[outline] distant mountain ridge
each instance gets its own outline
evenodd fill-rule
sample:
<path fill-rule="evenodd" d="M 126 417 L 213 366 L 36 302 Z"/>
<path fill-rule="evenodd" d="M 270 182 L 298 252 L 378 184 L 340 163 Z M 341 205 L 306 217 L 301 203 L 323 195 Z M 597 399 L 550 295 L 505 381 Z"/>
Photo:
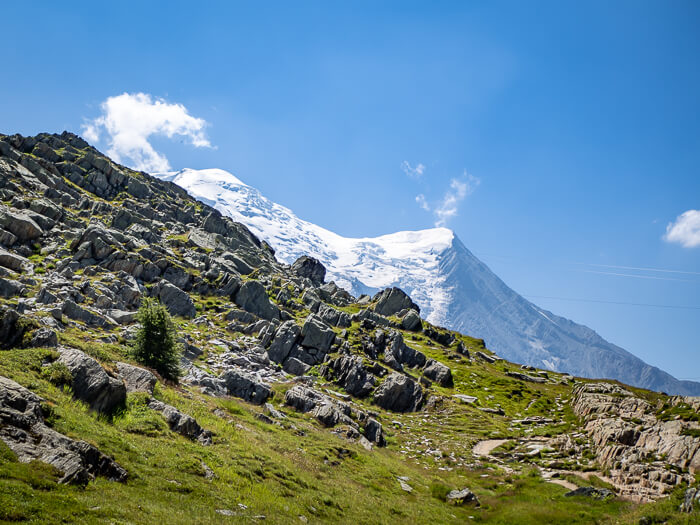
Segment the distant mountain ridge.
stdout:
<path fill-rule="evenodd" d="M 375 292 L 389 286 L 398 286 L 410 295 L 430 322 L 485 339 L 489 348 L 511 361 L 587 377 L 618 379 L 629 384 L 673 394 L 700 395 L 700 383 L 679 380 L 604 339 L 591 329 L 537 307 L 512 290 L 483 263 L 471 253 L 451 230 L 445 228 L 400 232 L 373 238 L 346 238 L 299 218 L 290 210 L 265 198 L 260 192 L 224 170 L 214 169 L 198 170 L 186 169 L 178 172 L 155 174 L 161 179 L 171 181 L 185 189 L 193 196 L 245 225 L 274 248 L 278 259 L 290 264 L 301 255 L 310 255 L 319 259 L 328 269 L 327 277 L 356 295 Z"/>

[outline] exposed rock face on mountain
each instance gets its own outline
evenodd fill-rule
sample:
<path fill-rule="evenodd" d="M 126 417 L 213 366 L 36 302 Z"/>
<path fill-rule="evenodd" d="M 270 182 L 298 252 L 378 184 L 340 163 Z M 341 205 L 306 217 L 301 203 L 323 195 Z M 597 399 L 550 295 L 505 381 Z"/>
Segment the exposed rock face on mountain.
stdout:
<path fill-rule="evenodd" d="M 279 259 L 290 264 L 302 256 L 313 256 L 327 268 L 327 277 L 355 295 L 372 294 L 388 287 L 399 287 L 412 298 L 428 321 L 485 339 L 490 348 L 511 361 L 592 378 L 612 378 L 637 386 L 681 395 L 700 395 L 700 383 L 678 380 L 658 368 L 648 365 L 628 352 L 606 341 L 591 329 L 542 309 L 523 298 L 505 284 L 483 263 L 474 256 L 450 230 L 443 228 L 413 232 L 401 232 L 374 238 L 348 239 L 299 218 L 290 210 L 267 199 L 256 190 L 223 170 L 188 170 L 157 176 L 175 183 L 224 214 L 248 226 L 256 235 L 270 243 Z M 380 311 L 391 316 L 382 304 Z"/>
<path fill-rule="evenodd" d="M 11 380 L 0 376 L 0 437 L 23 462 L 37 460 L 54 465 L 62 474 L 59 482 L 85 484 L 97 475 L 103 476 L 116 481 L 125 481 L 128 474 L 121 466 L 89 444 L 81 441 L 75 441 L 53 430 L 46 425 L 41 406 L 43 399 Z"/>
<path fill-rule="evenodd" d="M 665 407 L 661 399 L 655 405 L 637 396 L 627 389 L 609 383 L 592 383 L 575 386 L 572 404 L 575 413 L 584 420 L 585 427 L 595 446 L 600 467 L 609 470 L 609 477 L 621 493 L 645 501 L 656 499 L 683 482 L 693 483 L 694 474 L 700 472 L 700 439 L 683 431 L 693 430 L 697 433 L 700 427 L 697 422 L 683 420 L 683 414 L 695 417 L 700 402 L 698 398 L 673 398 Z M 665 412 L 674 414 L 673 419 L 664 418 Z M 686 411 L 673 411 L 680 407 Z"/>

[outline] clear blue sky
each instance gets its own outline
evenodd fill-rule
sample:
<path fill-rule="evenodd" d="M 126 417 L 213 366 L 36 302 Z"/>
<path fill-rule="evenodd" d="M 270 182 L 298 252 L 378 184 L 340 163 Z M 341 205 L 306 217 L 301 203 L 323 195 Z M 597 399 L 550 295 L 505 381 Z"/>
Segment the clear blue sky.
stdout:
<path fill-rule="evenodd" d="M 204 132 L 214 148 L 194 147 L 185 137 L 153 137 L 151 143 L 176 168 L 220 167 L 230 171 L 306 219 L 348 236 L 371 236 L 401 230 L 431 227 L 436 218 L 415 203 L 418 193 L 434 208 L 450 189 L 450 180 L 466 181 L 465 171 L 481 181 L 447 225 L 511 287 L 546 308 L 596 329 L 602 336 L 681 378 L 700 378 L 700 249 L 662 240 L 667 225 L 683 212 L 700 209 L 700 7 L 699 2 L 345 2 L 218 2 L 44 2 L 3 4 L 3 79 L 0 83 L 0 132 L 80 131 L 85 120 L 99 117 L 103 100 L 124 93 L 143 93 L 185 106 L 190 115 L 208 122 Z M 694 307 L 686 309 L 548 299 L 542 297 Z M 422 177 L 408 177 L 401 168 L 403 162 L 424 166 Z M 680 273 L 618 269 L 594 264 L 696 272 Z"/>

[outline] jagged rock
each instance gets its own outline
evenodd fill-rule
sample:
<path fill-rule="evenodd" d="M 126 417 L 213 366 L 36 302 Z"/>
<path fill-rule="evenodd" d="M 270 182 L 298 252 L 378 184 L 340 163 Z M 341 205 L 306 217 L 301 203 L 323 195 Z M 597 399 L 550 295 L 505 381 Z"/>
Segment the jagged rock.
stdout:
<path fill-rule="evenodd" d="M 404 330 L 413 331 L 422 331 L 422 321 L 418 313 L 414 309 L 409 309 L 406 315 L 402 318 L 401 322 L 401 326 Z"/>
<path fill-rule="evenodd" d="M 273 419 L 282 420 L 288 417 L 282 412 L 278 410 L 270 403 L 265 403 L 264 408 L 266 414 Z"/>
<path fill-rule="evenodd" d="M 387 337 L 385 348 L 385 362 L 397 370 L 401 370 L 401 366 L 396 366 L 396 363 L 410 367 L 421 367 L 425 366 L 427 359 L 423 353 L 406 345 L 401 334 L 395 331 L 391 331 Z"/>
<path fill-rule="evenodd" d="M 0 245 L 10 247 L 14 245 L 17 241 L 17 237 L 11 233 L 5 230 L 0 228 Z"/>
<path fill-rule="evenodd" d="M 609 471 L 609 477 L 622 496 L 636 498 L 639 502 L 657 499 L 680 483 L 693 481 L 693 473 L 700 472 L 700 438 L 681 434 L 687 424 L 680 420 L 661 421 L 657 419 L 655 408 L 629 390 L 613 383 L 583 383 L 575 385 L 571 405 L 574 413 L 584 421 L 584 427 L 597 451 L 597 462 Z M 688 398 L 673 398 L 679 403 Z M 663 458 L 663 461 L 653 461 L 654 458 Z"/>
<path fill-rule="evenodd" d="M 123 382 L 108 375 L 96 360 L 79 350 L 68 348 L 59 348 L 60 356 L 58 361 L 66 365 L 73 379 L 72 388 L 74 397 L 88 403 L 92 409 L 101 412 L 109 413 L 119 406 L 124 404 L 126 397 L 126 389 Z"/>
<path fill-rule="evenodd" d="M 603 500 L 610 497 L 614 497 L 614 493 L 608 489 L 602 488 L 598 488 L 590 486 L 585 487 L 579 487 L 576 489 L 566 493 L 565 496 L 569 497 L 578 496 L 590 497 L 590 498 L 599 500 Z"/>
<path fill-rule="evenodd" d="M 545 377 L 532 376 L 530 375 L 512 371 L 507 371 L 506 374 L 507 376 L 524 381 L 536 383 L 545 383 L 546 381 Z"/>
<path fill-rule="evenodd" d="M 381 447 L 385 446 L 386 442 L 383 433 L 383 428 L 381 424 L 373 418 L 369 418 L 365 426 L 364 435 L 369 441 Z"/>
<path fill-rule="evenodd" d="M 20 322 L 21 315 L 16 310 L 4 306 L 0 306 L 0 348 L 11 348 L 17 346 L 22 340 L 26 328 Z"/>
<path fill-rule="evenodd" d="M 31 262 L 26 258 L 7 251 L 3 249 L 0 249 L 0 265 L 11 270 L 18 272 L 23 272 L 32 267 Z"/>
<path fill-rule="evenodd" d="M 135 321 L 139 312 L 133 311 L 127 311 L 112 309 L 107 311 L 107 315 L 117 323 L 123 325 L 129 324 Z"/>
<path fill-rule="evenodd" d="M 62 473 L 59 483 L 86 484 L 97 475 L 104 476 L 111 480 L 123 482 L 127 477 L 127 472 L 117 463 L 94 447 L 82 441 L 75 441 L 46 426 L 41 406 L 44 400 L 12 380 L 0 376 L 0 437 L 22 462 L 36 460 L 53 465 Z"/>
<path fill-rule="evenodd" d="M 254 280 L 250 280 L 243 283 L 237 292 L 234 300 L 241 308 L 262 318 L 267 320 L 280 319 L 280 313 L 279 308 L 270 302 L 265 287 L 259 282 Z"/>
<path fill-rule="evenodd" d="M 345 328 L 350 327 L 352 323 L 350 315 L 344 312 L 338 310 L 324 303 L 321 303 L 318 308 L 316 314 L 325 322 L 332 326 L 344 327 Z"/>
<path fill-rule="evenodd" d="M 111 230 L 99 224 L 90 224 L 82 233 L 79 237 L 72 242 L 71 249 L 75 252 L 74 259 L 80 261 L 93 259 L 99 261 L 104 260 L 116 250 L 122 247 L 121 241 L 125 240 L 122 234 L 115 230 Z"/>
<path fill-rule="evenodd" d="M 300 335 L 301 330 L 297 324 L 293 321 L 285 321 L 278 329 L 267 351 L 270 359 L 277 363 L 283 363 L 287 358 Z"/>
<path fill-rule="evenodd" d="M 34 199 L 30 202 L 29 209 L 54 221 L 58 221 L 63 215 L 63 210 L 48 199 Z"/>
<path fill-rule="evenodd" d="M 466 346 L 465 346 L 463 342 L 460 341 L 456 349 L 457 353 L 467 358 L 468 360 L 470 357 L 470 353 Z"/>
<path fill-rule="evenodd" d="M 490 356 L 480 351 L 478 351 L 474 354 L 481 359 L 491 364 L 495 363 L 496 362 L 496 358 L 492 356 Z"/>
<path fill-rule="evenodd" d="M 334 379 L 344 390 L 350 394 L 360 398 L 365 397 L 371 392 L 376 383 L 374 376 L 366 371 L 363 367 L 363 362 L 360 357 L 344 356 L 340 356 L 331 360 L 322 367 L 320 372 L 322 376 L 328 379 Z"/>
<path fill-rule="evenodd" d="M 88 325 L 102 327 L 109 326 L 110 322 L 104 318 L 90 310 L 77 304 L 72 299 L 68 299 L 63 303 L 62 310 L 63 314 L 72 319 L 83 322 Z"/>
<path fill-rule="evenodd" d="M 446 497 L 446 502 L 452 505 L 463 505 L 469 503 L 474 503 L 479 507 L 479 502 L 475 494 L 468 488 L 465 488 L 461 490 L 453 490 L 448 493 Z"/>
<path fill-rule="evenodd" d="M 22 295 L 25 289 L 24 285 L 18 281 L 9 279 L 0 278 L 0 297 L 4 298 L 8 298 L 19 295 Z"/>
<path fill-rule="evenodd" d="M 153 399 L 148 402 L 148 407 L 163 414 L 171 430 L 180 434 L 190 439 L 199 441 L 203 446 L 211 445 L 212 441 L 212 436 L 210 431 L 203 429 L 195 419 L 188 415 L 184 414 L 174 407 L 159 401 Z"/>
<path fill-rule="evenodd" d="M 352 317 L 352 321 L 359 321 L 370 322 L 380 326 L 383 326 L 396 328 L 400 327 L 396 323 L 377 313 L 366 309 L 363 309 Z"/>
<path fill-rule="evenodd" d="M 283 370 L 288 373 L 292 375 L 299 376 L 305 375 L 311 367 L 310 365 L 306 364 L 298 359 L 293 357 L 290 357 L 285 360 L 283 367 Z"/>
<path fill-rule="evenodd" d="M 317 405 L 324 401 L 325 396 L 310 388 L 300 385 L 295 385 L 285 393 L 285 404 L 286 404 L 303 413 L 309 412 L 314 409 Z"/>
<path fill-rule="evenodd" d="M 26 213 L 15 212 L 3 207 L 0 210 L 0 228 L 12 233 L 21 242 L 33 240 L 41 236 L 44 232 L 40 226 L 31 218 Z"/>
<path fill-rule="evenodd" d="M 700 488 L 696 487 L 692 488 L 688 488 L 685 493 L 683 501 L 680 506 L 679 509 L 681 512 L 690 513 L 694 511 L 696 507 L 700 507 Z"/>
<path fill-rule="evenodd" d="M 377 301 L 373 311 L 381 315 L 386 316 L 393 315 L 403 310 L 408 309 L 414 310 L 420 314 L 420 308 L 412 301 L 408 295 L 398 288 L 393 287 L 385 289 L 374 296 L 373 300 Z"/>
<path fill-rule="evenodd" d="M 46 327 L 42 327 L 34 331 L 30 340 L 28 346 L 36 348 L 41 347 L 58 347 L 58 338 L 57 334 L 53 329 Z"/>
<path fill-rule="evenodd" d="M 423 395 L 421 387 L 414 381 L 410 378 L 404 375 L 396 373 L 392 373 L 376 390 L 374 396 L 374 402 L 382 408 L 398 412 L 409 412 L 419 410 L 423 401 Z"/>
<path fill-rule="evenodd" d="M 271 396 L 271 390 L 268 385 L 259 381 L 252 376 L 243 372 L 235 370 L 227 370 L 220 378 L 223 382 L 227 390 L 228 394 L 258 405 L 262 404 Z"/>
<path fill-rule="evenodd" d="M 295 261 L 292 265 L 292 270 L 301 277 L 308 278 L 316 285 L 323 284 L 325 279 L 326 269 L 318 260 L 312 257 L 302 256 Z"/>
<path fill-rule="evenodd" d="M 310 314 L 305 321 L 301 331 L 301 345 L 308 348 L 313 348 L 318 350 L 323 353 L 328 353 L 335 339 L 335 332 L 320 318 L 314 314 Z"/>
<path fill-rule="evenodd" d="M 125 363 L 121 362 L 117 362 L 117 369 L 119 374 L 124 381 L 127 393 L 136 392 L 145 392 L 152 395 L 157 380 L 154 374 L 148 370 Z"/>
<path fill-rule="evenodd" d="M 453 387 L 453 381 L 451 369 L 445 365 L 435 360 L 431 359 L 427 361 L 427 362 L 423 370 L 424 375 L 441 386 L 450 388 Z"/>
<path fill-rule="evenodd" d="M 150 195 L 150 191 L 147 185 L 140 181 L 134 177 L 130 177 L 126 187 L 126 191 L 133 196 L 139 199 L 147 199 Z"/>
<path fill-rule="evenodd" d="M 171 315 L 180 316 L 188 318 L 194 318 L 196 314 L 196 309 L 194 304 L 189 295 L 166 280 L 161 280 L 152 290 L 152 294 L 157 297 L 167 308 Z"/>
<path fill-rule="evenodd" d="M 448 332 L 444 332 L 436 330 L 430 327 L 424 328 L 424 334 L 431 339 L 441 345 L 446 347 L 451 345 L 454 342 L 455 338 L 453 334 Z"/>

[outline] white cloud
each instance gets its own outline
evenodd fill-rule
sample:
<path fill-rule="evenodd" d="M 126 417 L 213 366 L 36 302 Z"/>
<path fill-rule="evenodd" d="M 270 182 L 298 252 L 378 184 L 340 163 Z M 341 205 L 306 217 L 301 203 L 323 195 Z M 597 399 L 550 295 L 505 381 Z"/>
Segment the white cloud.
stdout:
<path fill-rule="evenodd" d="M 98 142 L 103 131 L 108 135 L 108 154 L 116 161 L 147 172 L 160 172 L 170 170 L 170 165 L 166 157 L 155 150 L 149 141 L 150 136 L 164 136 L 170 139 L 177 135 L 185 137 L 196 147 L 212 147 L 203 131 L 207 124 L 205 120 L 191 116 L 186 107 L 181 104 L 170 103 L 160 98 L 152 98 L 150 94 L 140 93 L 132 94 L 124 93 L 106 99 L 101 105 L 102 115 L 83 124 L 83 135 L 89 142 Z"/>
<path fill-rule="evenodd" d="M 423 194 L 420 194 L 415 197 L 416 201 L 421 208 L 426 211 L 430 211 L 430 206 L 429 206 L 425 197 Z"/>
<path fill-rule="evenodd" d="M 691 248 L 700 246 L 700 210 L 688 210 L 676 218 L 675 222 L 672 222 L 667 225 L 666 232 L 663 238 L 666 242 L 678 243 L 687 248 Z"/>
<path fill-rule="evenodd" d="M 435 216 L 435 226 L 440 227 L 445 226 L 447 222 L 458 214 L 459 205 L 464 199 L 467 196 L 474 192 L 476 188 L 480 183 L 480 179 L 471 175 L 468 175 L 465 170 L 463 177 L 460 179 L 453 178 L 450 182 L 450 188 L 445 194 L 441 202 L 435 206 L 433 212 Z"/>
<path fill-rule="evenodd" d="M 421 178 L 425 171 L 425 167 L 422 163 L 418 163 L 415 167 L 412 167 L 409 162 L 404 160 L 401 165 L 401 168 L 408 177 L 415 179 Z"/>

